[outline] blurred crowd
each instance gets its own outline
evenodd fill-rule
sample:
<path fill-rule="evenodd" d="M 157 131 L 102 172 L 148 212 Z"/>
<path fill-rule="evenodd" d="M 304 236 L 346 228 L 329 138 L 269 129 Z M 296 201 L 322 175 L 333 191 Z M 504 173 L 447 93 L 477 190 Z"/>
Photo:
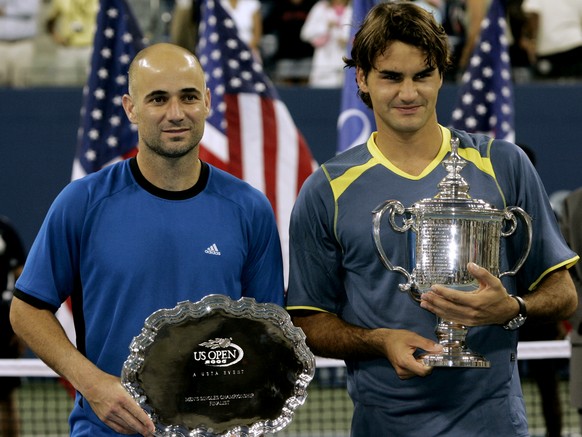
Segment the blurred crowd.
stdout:
<path fill-rule="evenodd" d="M 263 64 L 265 70 L 277 85 L 305 85 L 315 87 L 341 87 L 343 79 L 343 61 L 352 28 L 352 0 L 220 0 L 233 17 L 241 37 L 251 48 Z M 99 0 L 0 0 L 0 86 L 19 87 L 41 85 L 80 85 L 85 82 L 91 51 Z M 582 79 L 582 2 L 578 0 L 507 0 L 508 39 L 514 81 Z M 447 32 L 455 55 L 454 67 L 444 79 L 457 82 L 467 65 L 491 0 L 410 0 L 431 11 Z M 171 41 L 191 49 L 195 49 L 200 0 L 127 0 L 150 42 Z"/>

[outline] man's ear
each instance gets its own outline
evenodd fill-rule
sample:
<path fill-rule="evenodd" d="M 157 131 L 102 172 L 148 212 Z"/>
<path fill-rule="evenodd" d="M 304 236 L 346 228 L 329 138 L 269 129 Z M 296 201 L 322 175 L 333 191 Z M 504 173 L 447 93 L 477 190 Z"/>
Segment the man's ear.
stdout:
<path fill-rule="evenodd" d="M 356 82 L 358 86 L 359 89 L 363 92 L 367 92 L 367 80 L 366 76 L 364 72 L 360 67 L 356 67 Z"/>
<path fill-rule="evenodd" d="M 130 95 L 128 94 L 124 94 L 122 98 L 122 105 L 126 114 L 128 118 L 131 123 L 136 124 L 137 120 L 136 116 L 134 112 L 134 106 L 133 101 Z"/>
<path fill-rule="evenodd" d="M 208 117 L 210 113 L 211 109 L 211 93 L 209 89 L 207 88 L 206 87 L 205 94 L 205 105 L 207 114 L 205 115 Z"/>

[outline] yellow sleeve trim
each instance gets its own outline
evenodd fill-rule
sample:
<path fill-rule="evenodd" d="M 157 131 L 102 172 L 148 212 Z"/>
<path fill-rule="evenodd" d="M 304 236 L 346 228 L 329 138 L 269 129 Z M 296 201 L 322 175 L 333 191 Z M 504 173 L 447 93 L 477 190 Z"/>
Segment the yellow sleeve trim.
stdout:
<path fill-rule="evenodd" d="M 287 306 L 286 309 L 287 311 L 304 310 L 314 311 L 326 313 L 328 313 L 330 312 L 316 307 L 306 306 Z"/>
<path fill-rule="evenodd" d="M 488 157 L 482 157 L 478 149 L 470 148 L 461 148 L 459 151 L 459 155 L 465 159 L 475 164 L 475 166 L 485 173 L 495 178 L 495 174 L 489 156 L 489 152 L 492 140 L 491 140 L 488 147 Z"/>
<path fill-rule="evenodd" d="M 539 284 L 543 279 L 546 276 L 550 273 L 560 268 L 564 267 L 568 269 L 575 265 L 579 260 L 580 258 L 577 254 L 576 256 L 559 264 L 548 269 L 541 274 L 538 278 L 528 289 L 529 291 L 533 291 Z"/>
<path fill-rule="evenodd" d="M 361 165 L 352 167 L 347 170 L 344 174 L 335 179 L 330 180 L 330 185 L 336 202 L 346 189 L 367 170 L 377 164 L 377 163 L 373 157 L 365 163 Z M 328 180 L 330 177 L 326 170 L 326 172 Z"/>

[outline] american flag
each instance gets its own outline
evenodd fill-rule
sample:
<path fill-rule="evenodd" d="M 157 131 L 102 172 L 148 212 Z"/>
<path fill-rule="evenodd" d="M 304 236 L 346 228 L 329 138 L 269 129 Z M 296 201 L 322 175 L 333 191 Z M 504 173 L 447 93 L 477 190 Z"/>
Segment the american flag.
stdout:
<path fill-rule="evenodd" d="M 481 27 L 481 34 L 470 59 L 470 63 L 462 78 L 462 83 L 459 89 L 456 106 L 452 113 L 451 126 L 471 132 L 485 133 L 494 137 L 511 141 L 515 141 L 513 91 L 510 61 L 508 49 L 507 30 L 503 0 L 493 0 L 490 6 L 487 17 L 483 21 Z"/>
<path fill-rule="evenodd" d="M 197 54 L 206 73 L 207 86 L 211 91 L 211 112 L 206 124 L 200 154 L 202 159 L 246 181 L 267 195 L 276 214 L 283 250 L 285 270 L 287 267 L 288 229 L 291 210 L 302 183 L 312 173 L 316 166 L 306 142 L 294 123 L 291 116 L 272 83 L 263 71 L 261 63 L 239 36 L 233 20 L 218 0 L 202 1 Z"/>
<path fill-rule="evenodd" d="M 81 110 L 81 120 L 78 135 L 77 153 L 74 161 L 72 178 L 75 179 L 96 171 L 109 164 L 136 154 L 137 150 L 137 132 L 133 125 L 129 123 L 121 104 L 121 98 L 127 91 L 127 73 L 129 65 L 135 54 L 145 46 L 141 31 L 125 0 L 101 0 L 99 9 L 90 70 L 87 83 L 83 91 L 83 104 Z"/>
<path fill-rule="evenodd" d="M 367 107 L 359 97 L 357 93 L 358 89 L 355 79 L 355 68 L 344 69 L 344 82 L 342 90 L 341 107 L 340 114 L 338 118 L 338 136 L 337 153 L 342 152 L 356 145 L 366 142 L 370 135 L 375 129 L 375 122 L 372 110 Z M 379 0 L 353 0 L 353 6 L 352 25 L 350 41 L 347 46 L 347 51 L 346 56 L 350 57 L 352 43 L 354 36 L 367 13 Z"/>
<path fill-rule="evenodd" d="M 266 194 L 276 214 L 281 237 L 285 262 L 287 267 L 288 228 L 290 213 L 300 187 L 316 166 L 306 142 L 295 125 L 285 105 L 280 100 L 274 87 L 249 49 L 239 38 L 233 21 L 217 0 L 202 1 L 198 55 L 206 71 L 207 84 L 212 93 L 212 112 L 207 122 L 200 152 L 202 159 L 248 182 Z M 77 151 L 73 166 L 73 180 L 137 153 L 137 133 L 134 125 L 129 123 L 121 105 L 121 97 L 127 90 L 127 70 L 134 55 L 146 45 L 138 25 L 125 0 L 101 0 L 97 23 L 92 60 L 82 108 Z"/>
<path fill-rule="evenodd" d="M 125 0 L 101 0 L 99 9 L 90 68 L 87 83 L 83 90 L 83 103 L 81 109 L 80 124 L 78 132 L 76 155 L 73 162 L 72 181 L 96 171 L 114 162 L 133 156 L 137 153 L 137 131 L 129 122 L 121 104 L 121 98 L 127 91 L 127 73 L 129 65 L 135 54 L 145 46 L 141 31 Z M 56 313 L 70 340 L 75 344 L 76 338 L 70 299 L 68 299 Z"/>

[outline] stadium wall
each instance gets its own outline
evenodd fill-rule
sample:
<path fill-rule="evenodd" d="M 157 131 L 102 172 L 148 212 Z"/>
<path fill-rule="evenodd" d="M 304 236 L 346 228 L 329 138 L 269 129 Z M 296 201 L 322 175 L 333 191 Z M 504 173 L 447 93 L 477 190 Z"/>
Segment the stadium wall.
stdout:
<path fill-rule="evenodd" d="M 70 179 L 83 90 L 76 88 L 33 88 L 21 90 L 0 89 L 0 213 L 12 219 L 22 236 L 26 247 L 30 247 L 45 214 L 53 199 Z M 572 190 L 582 185 L 582 84 L 537 84 L 516 85 L 515 92 L 517 141 L 527 145 L 535 151 L 538 170 L 549 194 L 564 190 Z M 336 127 L 342 91 L 334 89 L 281 88 L 280 95 L 311 148 L 314 156 L 321 163 L 335 154 L 337 134 Z M 455 103 L 457 88 L 452 84 L 444 84 L 437 108 L 440 123 L 447 125 Z"/>

